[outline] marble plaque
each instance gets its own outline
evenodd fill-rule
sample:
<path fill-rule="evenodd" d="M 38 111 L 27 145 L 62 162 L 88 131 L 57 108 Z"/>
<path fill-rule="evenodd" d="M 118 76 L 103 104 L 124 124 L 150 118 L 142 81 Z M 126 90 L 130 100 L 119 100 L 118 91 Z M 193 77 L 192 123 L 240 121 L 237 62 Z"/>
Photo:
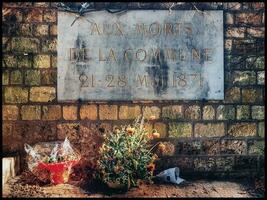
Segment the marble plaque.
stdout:
<path fill-rule="evenodd" d="M 223 11 L 207 11 L 203 13 L 198 11 L 173 10 L 170 14 L 169 10 L 130 10 L 126 12 L 114 14 L 103 11 L 97 11 L 88 13 L 78 18 L 76 14 L 60 11 L 58 13 L 57 80 L 57 92 L 59 101 L 78 100 L 200 100 L 204 99 L 211 100 L 222 100 L 224 96 L 224 72 L 223 65 L 224 61 L 223 36 Z"/>

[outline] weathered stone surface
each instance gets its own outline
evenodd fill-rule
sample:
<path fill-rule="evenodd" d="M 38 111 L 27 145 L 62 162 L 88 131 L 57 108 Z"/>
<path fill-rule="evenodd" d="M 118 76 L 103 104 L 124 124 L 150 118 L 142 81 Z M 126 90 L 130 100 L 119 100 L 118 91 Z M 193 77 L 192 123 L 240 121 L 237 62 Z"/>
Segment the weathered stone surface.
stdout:
<path fill-rule="evenodd" d="M 25 38 L 21 37 L 19 38 L 13 37 L 12 40 L 12 48 L 14 52 L 32 52 L 36 53 L 38 50 L 39 41 L 37 39 L 29 38 Z"/>
<path fill-rule="evenodd" d="M 63 106 L 63 118 L 66 120 L 76 120 L 77 118 L 77 106 L 73 106 L 69 105 L 71 106 Z"/>
<path fill-rule="evenodd" d="M 8 67 L 15 68 L 17 65 L 17 61 L 15 56 L 11 55 L 3 55 L 3 61 L 2 59 L 3 67 Z"/>
<path fill-rule="evenodd" d="M 203 108 L 203 117 L 201 117 L 205 120 L 213 120 L 215 117 L 215 111 L 213 107 L 214 106 L 208 105 L 204 107 Z"/>
<path fill-rule="evenodd" d="M 57 52 L 57 38 L 53 38 L 55 39 L 49 39 L 49 40 L 47 39 L 43 41 L 42 46 L 42 51 L 47 53 L 51 53 L 55 52 L 53 53 Z"/>
<path fill-rule="evenodd" d="M 22 120 L 40 120 L 41 118 L 41 106 L 32 106 L 34 105 L 30 106 L 26 105 L 21 107 L 21 116 Z"/>
<path fill-rule="evenodd" d="M 165 124 L 161 122 L 158 122 L 154 124 L 154 129 L 156 129 L 159 134 L 160 132 L 160 137 L 162 138 L 166 137 L 167 133 L 167 128 L 166 124 Z"/>
<path fill-rule="evenodd" d="M 215 170 L 216 167 L 215 158 L 207 157 L 209 158 L 195 158 L 194 161 L 194 170 L 197 171 L 211 171 Z"/>
<path fill-rule="evenodd" d="M 57 74 L 56 70 L 42 70 L 41 73 L 41 84 L 44 85 L 56 85 L 57 81 Z"/>
<path fill-rule="evenodd" d="M 237 2 L 232 2 L 230 3 L 224 3 L 223 5 L 225 9 L 230 10 L 240 10 L 242 8 L 242 4 Z"/>
<path fill-rule="evenodd" d="M 255 13 L 237 13 L 235 16 L 235 23 L 238 24 L 255 24 L 253 25 L 261 24 L 262 20 L 262 16 L 259 12 L 259 14 Z"/>
<path fill-rule="evenodd" d="M 264 155 L 265 149 L 265 141 L 263 140 L 257 141 L 253 140 L 255 141 L 250 140 L 248 143 L 248 154 L 253 154 Z"/>
<path fill-rule="evenodd" d="M 265 109 L 265 107 L 263 106 L 252 106 L 252 119 L 256 119 L 260 120 L 264 119 Z"/>
<path fill-rule="evenodd" d="M 242 26 L 241 28 L 231 27 L 232 28 L 228 28 L 226 32 L 226 36 L 230 38 L 244 38 L 245 32 L 245 30 Z"/>
<path fill-rule="evenodd" d="M 32 87 L 30 90 L 30 101 L 35 102 L 50 102 L 54 100 L 56 98 L 55 93 L 55 88 L 53 87 Z"/>
<path fill-rule="evenodd" d="M 25 84 L 28 85 L 40 85 L 41 78 L 40 75 L 40 71 L 38 70 L 27 70 L 25 73 Z"/>
<path fill-rule="evenodd" d="M 33 35 L 32 31 L 33 33 L 32 28 L 33 30 L 32 26 L 33 28 L 32 24 L 20 24 L 19 27 L 19 35 L 26 36 L 31 36 Z"/>
<path fill-rule="evenodd" d="M 4 13 L 6 14 L 2 15 L 2 20 L 5 21 L 11 21 L 11 19 L 12 19 L 17 22 L 22 22 L 23 16 L 23 12 L 21 10 L 10 8 L 5 8 L 3 13 Z"/>
<path fill-rule="evenodd" d="M 80 117 L 83 121 L 83 119 L 96 120 L 97 118 L 97 106 L 95 105 L 82 105 L 80 109 Z M 112 113 L 105 113 L 108 115 L 103 116 L 109 118 L 110 115 L 111 117 Z M 101 117 L 103 117 L 102 114 Z"/>
<path fill-rule="evenodd" d="M 252 123 L 235 123 L 237 124 L 230 125 L 228 129 L 228 134 L 238 137 L 241 136 L 256 136 L 256 124 Z"/>
<path fill-rule="evenodd" d="M 259 136 L 264 138 L 265 136 L 265 122 L 259 122 L 258 127 L 258 134 Z"/>
<path fill-rule="evenodd" d="M 233 87 L 226 89 L 225 96 L 225 102 L 230 103 L 238 102 L 240 101 L 241 95 L 240 88 L 236 87 Z"/>
<path fill-rule="evenodd" d="M 51 25 L 50 28 L 50 35 L 53 36 L 57 36 L 57 25 Z"/>
<path fill-rule="evenodd" d="M 172 137 L 191 137 L 192 135 L 192 124 L 188 123 L 169 123 L 169 136 Z"/>
<path fill-rule="evenodd" d="M 230 39 L 226 39 L 225 42 L 224 46 L 225 50 L 230 51 L 232 50 L 232 40 Z"/>
<path fill-rule="evenodd" d="M 219 154 L 220 150 L 220 141 L 218 140 L 210 140 L 204 139 L 206 140 L 202 141 L 202 148 L 203 154 L 210 155 L 215 155 Z"/>
<path fill-rule="evenodd" d="M 224 123 L 210 123 L 204 124 L 200 123 L 196 123 L 195 125 L 195 129 L 194 131 L 195 137 L 217 137 L 224 136 L 225 134 L 225 128 Z"/>
<path fill-rule="evenodd" d="M 219 171 L 231 171 L 233 169 L 234 163 L 234 158 L 229 156 L 230 157 L 220 157 L 216 158 L 215 163 L 216 161 L 216 170 Z"/>
<path fill-rule="evenodd" d="M 5 90 L 5 96 L 4 96 L 6 104 L 7 103 L 24 103 L 28 102 L 28 90 L 27 88 L 19 87 L 6 87 Z"/>
<path fill-rule="evenodd" d="M 250 111 L 249 106 L 245 105 L 238 105 L 237 108 L 237 119 L 240 120 L 245 119 L 249 119 L 250 117 Z"/>
<path fill-rule="evenodd" d="M 201 141 L 188 141 L 190 142 L 182 141 L 184 142 L 180 141 L 182 142 L 178 142 L 176 146 L 176 154 L 181 155 L 197 155 L 202 153 L 202 146 Z"/>
<path fill-rule="evenodd" d="M 32 65 L 32 61 L 30 56 L 28 55 L 19 55 L 21 56 L 17 56 L 17 64 L 18 68 L 31 68 Z"/>
<path fill-rule="evenodd" d="M 48 55 L 40 55 L 40 54 L 34 57 L 34 68 L 49 68 L 50 66 L 50 56 Z"/>
<path fill-rule="evenodd" d="M 200 119 L 201 115 L 200 114 L 200 107 L 195 105 L 191 106 L 190 106 L 185 109 L 185 118 L 188 119 Z"/>
<path fill-rule="evenodd" d="M 144 129 L 147 130 L 148 133 L 152 133 L 153 131 L 153 125 L 150 123 L 144 123 Z"/>
<path fill-rule="evenodd" d="M 226 20 L 225 23 L 228 24 L 233 24 L 234 23 L 233 14 L 229 13 L 226 13 L 225 16 Z"/>
<path fill-rule="evenodd" d="M 263 27 L 259 27 L 261 28 L 257 27 L 255 28 L 247 28 L 247 32 L 250 36 L 258 38 L 264 38 L 265 28 Z"/>
<path fill-rule="evenodd" d="M 130 100 L 165 100 L 184 99 L 188 100 L 209 99 L 223 99 L 223 59 L 222 55 L 223 49 L 223 11 L 207 11 L 211 17 L 207 20 L 204 16 L 195 11 L 183 10 L 173 10 L 174 15 L 169 15 L 168 10 L 135 10 L 116 17 L 105 11 L 83 15 L 84 19 L 95 21 L 99 24 L 91 24 L 79 17 L 72 26 L 68 25 L 75 21 L 75 16 L 65 12 L 58 12 L 58 56 L 59 60 L 58 93 L 59 100 Z M 42 48 L 43 52 L 56 51 L 55 45 L 50 40 L 42 41 Z M 179 37 L 175 37 L 175 24 L 178 19 L 182 26 L 189 24 L 193 27 L 179 27 Z M 107 24 L 104 19 L 110 19 L 108 29 L 102 27 Z M 200 51 L 203 51 L 204 62 L 200 62 Z M 187 42 L 189 38 L 185 35 L 191 35 L 195 40 L 190 39 L 191 45 Z M 74 62 L 78 54 L 85 54 L 79 57 L 79 62 Z M 175 63 L 180 63 L 182 58 L 181 67 L 177 68 Z M 86 47 L 89 51 L 77 50 Z M 181 49 L 186 53 L 178 53 Z M 168 21 L 168 28 L 164 27 Z M 132 47 L 127 50 L 127 45 Z M 183 67 L 188 65 L 192 68 Z M 134 67 L 127 67 L 129 64 Z M 142 23 L 146 24 L 143 28 Z M 161 64 L 164 60 L 165 65 Z"/>
<path fill-rule="evenodd" d="M 99 116 L 100 120 L 115 120 L 117 119 L 118 111 L 118 106 L 116 105 L 100 105 L 99 108 Z"/>
<path fill-rule="evenodd" d="M 140 106 L 130 106 L 124 105 L 126 106 L 120 106 L 119 111 L 119 119 L 134 119 L 141 115 L 141 110 Z"/>
<path fill-rule="evenodd" d="M 2 119 L 5 120 L 17 120 L 18 118 L 18 107 L 15 105 L 3 105 L 2 110 Z"/>
<path fill-rule="evenodd" d="M 222 140 L 221 143 L 221 147 L 220 154 L 246 154 L 247 152 L 247 148 L 246 141 L 244 140 Z"/>
<path fill-rule="evenodd" d="M 159 119 L 160 117 L 160 113 L 161 111 L 159 107 L 155 106 L 146 106 L 144 107 L 143 108 L 143 115 L 145 119 L 148 119 L 152 116 L 156 117 L 155 118 L 155 119 Z"/>
<path fill-rule="evenodd" d="M 257 89 L 254 89 L 251 88 L 247 89 L 242 89 L 242 100 L 244 103 L 248 103 L 261 102 L 263 97 L 262 98 L 262 94 L 261 90 Z"/>
<path fill-rule="evenodd" d="M 244 85 L 248 85 L 255 84 L 256 82 L 256 76 L 255 72 L 249 71 L 235 71 L 232 76 L 233 80 L 232 79 L 233 83 L 233 84 Z"/>
<path fill-rule="evenodd" d="M 61 106 L 57 105 L 51 105 L 47 106 L 43 106 L 42 109 L 42 120 L 57 120 L 61 119 L 62 114 L 61 111 Z"/>
<path fill-rule="evenodd" d="M 22 71 L 16 70 L 15 71 L 11 71 L 10 76 L 10 83 L 16 85 L 22 84 L 23 78 L 21 72 Z"/>
<path fill-rule="evenodd" d="M 2 85 L 8 85 L 9 83 L 9 71 L 7 70 L 3 70 L 2 75 Z"/>
<path fill-rule="evenodd" d="M 183 118 L 183 109 L 182 105 L 173 105 L 171 106 L 166 106 L 162 108 L 162 118 L 171 119 L 179 119 Z"/>
<path fill-rule="evenodd" d="M 262 85 L 266 84 L 265 83 L 265 72 L 264 71 L 261 71 L 257 72 L 257 84 Z"/>
<path fill-rule="evenodd" d="M 34 34 L 37 36 L 44 36 L 48 35 L 49 31 L 48 33 L 49 29 L 49 26 L 44 24 L 40 24 L 42 25 L 36 25 L 35 27 Z"/>
<path fill-rule="evenodd" d="M 35 22 L 42 22 L 42 9 L 40 9 L 34 8 L 36 9 L 32 9 L 28 10 L 28 13 L 27 11 L 24 20 L 25 18 L 25 22 L 30 22 L 28 23 Z"/>
<path fill-rule="evenodd" d="M 57 68 L 57 57 L 55 56 L 51 56 L 51 61 L 52 65 L 51 63 L 52 67 L 53 68 Z"/>
<path fill-rule="evenodd" d="M 233 119 L 231 120 L 235 119 L 235 110 L 234 106 L 230 105 L 221 105 L 217 107 L 217 114 L 216 118 L 219 120 L 226 120 Z"/>
<path fill-rule="evenodd" d="M 44 13 L 44 21 L 47 22 L 56 22 L 57 18 L 57 12 L 54 10 L 48 10 L 48 11 Z"/>

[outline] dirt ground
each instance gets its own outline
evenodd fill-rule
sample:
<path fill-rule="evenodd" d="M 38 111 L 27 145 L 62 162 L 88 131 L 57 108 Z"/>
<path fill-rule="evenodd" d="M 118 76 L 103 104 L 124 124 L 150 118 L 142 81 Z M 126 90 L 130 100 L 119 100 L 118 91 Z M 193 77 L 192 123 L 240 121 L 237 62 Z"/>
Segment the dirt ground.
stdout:
<path fill-rule="evenodd" d="M 254 197 L 264 197 L 264 180 L 260 181 L 246 180 L 245 179 L 239 180 L 187 180 L 179 185 L 166 184 L 158 181 L 153 184 L 141 183 L 138 187 L 132 188 L 127 192 L 115 192 L 110 190 L 101 184 L 97 183 L 82 183 L 73 181 L 68 184 L 52 185 L 51 184 L 47 185 L 33 184 L 25 183 L 23 176 L 18 176 L 13 179 L 8 181 L 3 191 L 3 197 L 84 197 L 88 198 L 93 197 L 107 197 L 105 198 L 114 197 L 161 197 Z"/>

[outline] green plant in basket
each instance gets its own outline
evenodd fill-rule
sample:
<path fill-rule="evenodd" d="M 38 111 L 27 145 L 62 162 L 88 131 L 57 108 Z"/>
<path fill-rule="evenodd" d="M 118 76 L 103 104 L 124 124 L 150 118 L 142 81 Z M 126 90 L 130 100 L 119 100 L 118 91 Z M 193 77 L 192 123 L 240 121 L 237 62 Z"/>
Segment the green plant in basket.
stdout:
<path fill-rule="evenodd" d="M 101 180 L 111 188 L 122 189 L 128 189 L 132 186 L 137 186 L 137 181 L 142 180 L 151 181 L 155 167 L 154 161 L 158 157 L 150 151 L 153 150 L 148 148 L 148 143 L 151 138 L 151 134 L 144 127 L 144 119 L 140 117 L 134 121 L 132 125 L 117 127 L 111 132 L 107 133 L 104 137 L 104 142 L 100 149 L 100 156 L 98 161 L 99 177 Z"/>

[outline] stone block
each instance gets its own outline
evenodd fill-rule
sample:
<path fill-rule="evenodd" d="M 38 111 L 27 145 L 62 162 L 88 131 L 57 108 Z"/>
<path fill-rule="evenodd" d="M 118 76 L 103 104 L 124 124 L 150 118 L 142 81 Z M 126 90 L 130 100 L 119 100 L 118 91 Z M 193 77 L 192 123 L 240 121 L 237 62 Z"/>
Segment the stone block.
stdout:
<path fill-rule="evenodd" d="M 227 29 L 226 33 L 226 37 L 231 38 L 244 38 L 245 34 L 245 29 L 242 27 L 239 28 L 235 27 L 231 27 Z"/>
<path fill-rule="evenodd" d="M 18 118 L 18 114 L 19 110 L 17 106 L 15 105 L 2 105 L 2 119 L 5 120 L 17 120 Z"/>
<path fill-rule="evenodd" d="M 30 101 L 35 102 L 50 102 L 54 100 L 56 98 L 55 89 L 54 87 L 48 87 L 44 86 L 42 87 L 32 87 L 30 90 Z"/>
<path fill-rule="evenodd" d="M 215 111 L 213 107 L 214 106 L 208 105 L 206 106 L 204 106 L 203 109 L 203 114 L 202 118 L 205 120 L 211 120 L 215 119 Z"/>
<path fill-rule="evenodd" d="M 252 119 L 262 120 L 264 119 L 265 111 L 265 107 L 263 106 L 252 106 Z"/>
<path fill-rule="evenodd" d="M 241 95 L 240 88 L 236 87 L 230 87 L 232 88 L 227 88 L 225 91 L 225 102 L 229 103 L 233 103 L 238 102 L 240 101 Z"/>
<path fill-rule="evenodd" d="M 242 102 L 247 103 L 251 103 L 262 102 L 263 98 L 262 93 L 260 89 L 247 88 L 245 89 L 246 88 L 242 89 Z"/>
<path fill-rule="evenodd" d="M 217 111 L 216 118 L 219 120 L 227 120 L 231 119 L 234 120 L 235 118 L 235 110 L 234 106 L 230 105 L 221 105 L 217 107 Z"/>
<path fill-rule="evenodd" d="M 22 120 L 40 120 L 41 118 L 41 106 L 37 105 L 39 106 L 31 105 L 25 105 L 21 107 L 21 116 Z"/>
<path fill-rule="evenodd" d="M 97 120 L 97 106 L 95 105 L 82 105 L 80 109 L 80 117 L 83 121 L 85 119 L 92 120 Z M 114 117 L 110 111 L 109 115 L 107 112 L 105 116 L 104 114 L 104 117 L 110 118 Z"/>
<path fill-rule="evenodd" d="M 24 17 L 25 22 L 31 23 L 34 22 L 40 22 L 38 23 L 42 22 L 42 9 L 35 8 L 33 9 L 26 10 L 28 11 L 25 13 L 25 19 Z"/>
<path fill-rule="evenodd" d="M 6 87 L 5 89 L 4 98 L 6 103 L 24 103 L 28 102 L 28 89 L 23 87 Z"/>
<path fill-rule="evenodd" d="M 256 124 L 254 123 L 236 123 L 231 125 L 230 125 L 228 129 L 228 134 L 236 137 L 243 136 L 245 137 L 250 136 L 256 136 Z"/>
<path fill-rule="evenodd" d="M 237 109 L 237 119 L 240 120 L 245 119 L 249 119 L 250 117 L 250 110 L 249 106 L 245 105 L 238 105 L 236 109 Z"/>
<path fill-rule="evenodd" d="M 194 133 L 195 137 L 220 137 L 225 135 L 225 128 L 224 123 L 196 123 L 195 126 Z"/>
<path fill-rule="evenodd" d="M 40 85 L 41 78 L 40 73 L 40 71 L 38 70 L 27 70 L 25 73 L 25 85 Z"/>
<path fill-rule="evenodd" d="M 194 171 L 214 171 L 216 167 L 216 165 L 215 158 L 209 157 L 205 157 L 207 158 L 195 158 L 194 161 Z"/>
<path fill-rule="evenodd" d="M 229 139 L 231 140 L 221 140 L 221 147 L 220 154 L 246 154 L 247 152 L 247 145 L 245 140 L 233 140 Z"/>
<path fill-rule="evenodd" d="M 166 106 L 162 108 L 162 118 L 171 119 L 179 119 L 183 118 L 183 107 L 180 105 L 173 105 L 171 106 Z"/>
<path fill-rule="evenodd" d="M 190 123 L 169 123 L 169 137 L 191 137 L 192 135 L 192 124 Z"/>
<path fill-rule="evenodd" d="M 12 40 L 11 45 L 12 43 L 12 50 L 15 52 L 22 52 L 37 53 L 38 51 L 39 40 L 35 38 L 16 37 L 13 37 Z"/>
<path fill-rule="evenodd" d="M 49 39 L 43 40 L 42 45 L 42 51 L 48 53 L 56 53 L 57 51 L 57 38 L 53 38 L 55 39 Z"/>
<path fill-rule="evenodd" d="M 47 22 L 56 22 L 57 20 L 57 14 L 56 10 L 47 10 L 44 14 L 44 21 Z"/>
<path fill-rule="evenodd" d="M 9 71 L 7 70 L 3 70 L 2 73 L 2 85 L 8 85 L 9 83 Z"/>
<path fill-rule="evenodd" d="M 61 119 L 62 114 L 61 111 L 61 106 L 59 105 L 51 105 L 47 106 L 43 106 L 42 109 L 42 120 L 57 120 Z"/>
<path fill-rule="evenodd" d="M 57 71 L 55 70 L 42 70 L 41 73 L 41 84 L 44 85 L 56 85 L 57 83 Z"/>
<path fill-rule="evenodd" d="M 257 72 L 257 84 L 262 85 L 266 84 L 265 83 L 265 72 L 264 71 L 261 71 Z"/>
<path fill-rule="evenodd" d="M 49 26 L 45 24 L 39 24 L 41 25 L 37 24 L 34 28 L 34 35 L 37 36 L 47 36 L 49 32 Z"/>
<path fill-rule="evenodd" d="M 141 110 L 140 106 L 120 106 L 119 111 L 119 119 L 134 119 L 141 115 Z"/>
<path fill-rule="evenodd" d="M 50 56 L 48 55 L 38 55 L 34 57 L 34 64 L 33 62 L 34 68 L 50 68 Z"/>
<path fill-rule="evenodd" d="M 157 106 L 146 106 L 144 107 L 143 108 L 143 115 L 145 119 L 148 119 L 152 116 L 156 117 L 155 118 L 155 119 L 159 119 L 160 117 L 160 113 L 161 111 L 159 107 Z"/>
<path fill-rule="evenodd" d="M 10 74 L 10 83 L 14 85 L 17 85 L 22 84 L 23 80 L 23 77 L 21 71 L 17 70 L 13 70 L 15 71 L 11 71 Z"/>
<path fill-rule="evenodd" d="M 118 106 L 116 105 L 100 105 L 99 108 L 99 116 L 100 120 L 117 120 L 118 110 Z"/>
<path fill-rule="evenodd" d="M 201 115 L 200 114 L 200 107 L 195 105 L 191 106 L 190 106 L 185 109 L 185 117 L 186 119 L 190 119 L 195 120 L 193 119 L 197 120 L 195 119 L 200 119 Z"/>
<path fill-rule="evenodd" d="M 63 106 L 63 118 L 66 120 L 76 120 L 77 118 L 77 106 Z"/>

